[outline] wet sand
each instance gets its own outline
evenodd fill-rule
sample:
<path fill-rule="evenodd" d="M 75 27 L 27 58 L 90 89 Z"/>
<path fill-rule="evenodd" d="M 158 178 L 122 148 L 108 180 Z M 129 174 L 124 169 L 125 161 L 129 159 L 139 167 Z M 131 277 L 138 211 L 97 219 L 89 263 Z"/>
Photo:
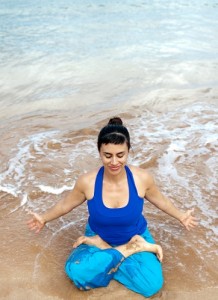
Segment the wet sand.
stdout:
<path fill-rule="evenodd" d="M 80 174 L 100 165 L 98 154 L 96 148 L 96 133 L 106 123 L 108 111 L 94 115 L 79 117 L 72 120 L 71 115 L 32 115 L 11 119 L 9 123 L 1 123 L 2 146 L 1 151 L 2 162 L 1 166 L 0 217 L 1 238 L 0 299 L 11 300 L 31 299 L 84 300 L 118 300 L 124 299 L 139 300 L 144 298 L 114 281 L 106 288 L 101 288 L 85 292 L 78 290 L 65 275 L 64 264 L 72 249 L 72 245 L 76 238 L 83 234 L 88 215 L 86 203 L 62 218 L 47 224 L 45 229 L 38 235 L 28 230 L 25 222 L 29 219 L 28 211 L 32 210 L 40 213 L 50 207 L 62 198 L 73 185 Z M 164 253 L 163 268 L 165 283 L 163 289 L 151 299 L 182 300 L 216 300 L 218 276 L 216 267 L 218 263 L 217 250 L 217 220 L 216 216 L 217 198 L 217 181 L 215 168 L 217 140 L 216 135 L 217 109 L 215 105 L 207 105 L 199 102 L 161 112 L 141 107 L 120 113 L 132 136 L 132 149 L 130 155 L 130 163 L 146 168 L 153 173 L 162 192 L 170 197 L 177 207 L 184 209 L 195 208 L 195 215 L 199 220 L 199 226 L 189 233 L 176 221 L 157 209 L 145 200 L 144 213 L 148 221 L 149 228 L 156 241 L 162 245 Z"/>
<path fill-rule="evenodd" d="M 115 281 L 111 281 L 108 287 L 95 289 L 90 291 L 79 291 L 66 276 L 63 269 L 65 259 L 68 255 L 75 237 L 81 234 L 83 230 L 84 224 L 74 228 L 76 232 L 63 231 L 54 238 L 53 234 L 48 227 L 42 233 L 37 235 L 33 232 L 29 232 L 25 223 L 28 217 L 25 211 L 17 210 L 15 219 L 14 214 L 10 214 L 5 218 L 1 219 L 0 224 L 1 228 L 4 228 L 4 235 L 2 236 L 1 255 L 0 286 L 1 286 L 0 299 L 5 300 L 10 300 L 37 299 L 48 300 L 52 299 L 57 300 L 119 300 L 124 299 L 141 300 L 146 298 L 129 290 Z M 186 245 L 181 245 L 176 241 L 178 249 L 177 253 L 181 262 L 186 264 L 186 269 L 183 274 L 175 259 L 175 268 L 169 271 L 168 267 L 171 259 L 166 251 L 163 266 L 165 278 L 165 283 L 163 289 L 157 294 L 149 299 L 172 300 L 217 300 L 218 290 L 216 286 L 217 275 L 216 270 L 212 270 L 217 263 L 209 265 L 210 262 L 205 261 L 208 274 L 207 273 L 205 282 L 196 282 L 194 278 L 195 274 L 194 268 L 197 264 L 199 270 L 199 263 L 203 266 L 201 261 L 197 259 L 195 251 L 190 249 L 190 253 L 185 262 L 182 253 Z M 17 223 L 16 219 L 22 220 L 21 223 Z M 7 239 L 10 235 L 10 241 Z"/>
<path fill-rule="evenodd" d="M 0 5 L 1 16 L 0 23 L 1 56 L 0 65 L 0 142 L 0 299 L 7 300 L 39 299 L 70 300 L 124 300 L 145 299 L 113 281 L 108 287 L 85 292 L 78 291 L 64 274 L 64 265 L 76 238 L 82 235 L 87 218 L 87 209 L 85 205 L 66 216 L 50 223 L 38 236 L 29 231 L 26 225 L 29 209 L 41 213 L 58 201 L 73 187 L 78 176 L 100 165 L 96 144 L 96 137 L 99 130 L 112 116 L 120 115 L 130 131 L 132 142 L 129 163 L 148 169 L 154 176 L 161 191 L 171 199 L 178 208 L 186 210 L 194 207 L 199 226 L 195 231 L 187 232 L 174 220 L 145 201 L 144 214 L 148 221 L 150 231 L 156 240 L 163 248 L 164 254 L 163 267 L 165 283 L 161 292 L 151 299 L 181 300 L 218 300 L 218 274 L 217 190 L 218 140 L 218 117 L 217 60 L 218 38 L 217 1 L 163 1 L 43 1 L 15 1 L 1 0 Z"/>

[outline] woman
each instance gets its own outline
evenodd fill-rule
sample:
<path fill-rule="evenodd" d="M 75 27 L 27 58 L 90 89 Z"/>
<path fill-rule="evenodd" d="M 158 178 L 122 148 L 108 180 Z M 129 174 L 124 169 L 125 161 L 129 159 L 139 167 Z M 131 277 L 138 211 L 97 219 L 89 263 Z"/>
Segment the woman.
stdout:
<path fill-rule="evenodd" d="M 115 279 L 130 289 L 147 297 L 151 296 L 161 289 L 163 282 L 161 263 L 163 256 L 162 248 L 155 243 L 147 227 L 147 223 L 142 213 L 144 198 L 166 213 L 179 221 L 189 230 L 197 224 L 196 220 L 191 214 L 191 210 L 184 212 L 179 211 L 158 189 L 151 175 L 143 169 L 133 166 L 126 166 L 130 147 L 130 137 L 127 129 L 120 118 L 111 118 L 107 125 L 101 129 L 98 138 L 98 149 L 103 166 L 79 177 L 72 191 L 51 209 L 41 215 L 32 212 L 33 218 L 27 222 L 30 229 L 39 232 L 44 226 L 48 222 L 64 215 L 87 200 L 89 215 L 84 236 L 78 238 L 73 245 L 74 249 L 68 259 L 65 266 L 66 273 L 78 288 L 82 290 L 87 290 L 108 285 L 111 279 Z"/>

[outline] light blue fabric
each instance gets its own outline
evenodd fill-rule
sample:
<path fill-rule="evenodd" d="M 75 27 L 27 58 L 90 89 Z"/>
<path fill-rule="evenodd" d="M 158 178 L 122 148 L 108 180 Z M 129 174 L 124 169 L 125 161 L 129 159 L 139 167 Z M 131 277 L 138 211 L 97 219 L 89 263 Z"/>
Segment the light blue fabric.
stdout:
<path fill-rule="evenodd" d="M 122 263 L 115 274 L 114 279 L 118 281 L 131 290 L 143 295 L 146 297 L 150 297 L 155 294 L 161 289 L 163 285 L 163 281 L 162 266 L 160 262 L 154 253 L 148 252 L 141 252 L 132 255 L 126 258 Z M 148 227 L 142 235 L 141 235 L 147 242 L 151 243 L 155 243 L 148 229 Z"/>
<path fill-rule="evenodd" d="M 162 268 L 160 263 L 155 254 L 148 252 L 142 252 L 134 254 L 126 258 L 118 251 L 112 248 L 104 250 L 102 250 L 94 246 L 83 244 L 73 250 L 68 259 L 65 266 L 65 271 L 69 277 L 80 290 L 88 290 L 92 288 L 107 286 L 112 279 L 117 280 L 129 289 L 148 297 L 152 296 L 160 290 L 163 284 Z M 151 243 L 155 243 L 148 229 L 147 229 L 141 236 L 147 241 Z M 87 223 L 85 234 L 87 236 L 94 236 L 95 234 L 90 228 Z"/>

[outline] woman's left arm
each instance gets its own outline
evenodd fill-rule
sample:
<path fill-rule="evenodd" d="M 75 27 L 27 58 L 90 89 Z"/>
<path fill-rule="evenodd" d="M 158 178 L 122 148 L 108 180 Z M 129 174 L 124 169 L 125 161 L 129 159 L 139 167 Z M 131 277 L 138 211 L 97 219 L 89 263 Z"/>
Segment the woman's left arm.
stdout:
<path fill-rule="evenodd" d="M 193 210 L 188 210 L 185 212 L 183 212 L 176 208 L 172 202 L 160 192 L 154 181 L 153 177 L 149 175 L 146 181 L 148 182 L 147 188 L 145 194 L 145 198 L 150 202 L 156 206 L 158 208 L 164 212 L 178 220 L 187 230 L 189 230 L 197 225 L 198 223 L 196 218 L 192 216 Z"/>

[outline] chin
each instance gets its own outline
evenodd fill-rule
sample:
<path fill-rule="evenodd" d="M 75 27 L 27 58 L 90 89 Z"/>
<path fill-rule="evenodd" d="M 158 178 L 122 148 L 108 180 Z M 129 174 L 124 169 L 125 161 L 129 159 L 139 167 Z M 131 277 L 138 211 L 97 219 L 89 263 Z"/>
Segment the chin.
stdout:
<path fill-rule="evenodd" d="M 118 166 L 120 167 L 114 168 L 108 167 L 108 169 L 110 172 L 111 173 L 115 173 L 116 174 L 120 172 L 124 167 L 122 166 Z"/>

